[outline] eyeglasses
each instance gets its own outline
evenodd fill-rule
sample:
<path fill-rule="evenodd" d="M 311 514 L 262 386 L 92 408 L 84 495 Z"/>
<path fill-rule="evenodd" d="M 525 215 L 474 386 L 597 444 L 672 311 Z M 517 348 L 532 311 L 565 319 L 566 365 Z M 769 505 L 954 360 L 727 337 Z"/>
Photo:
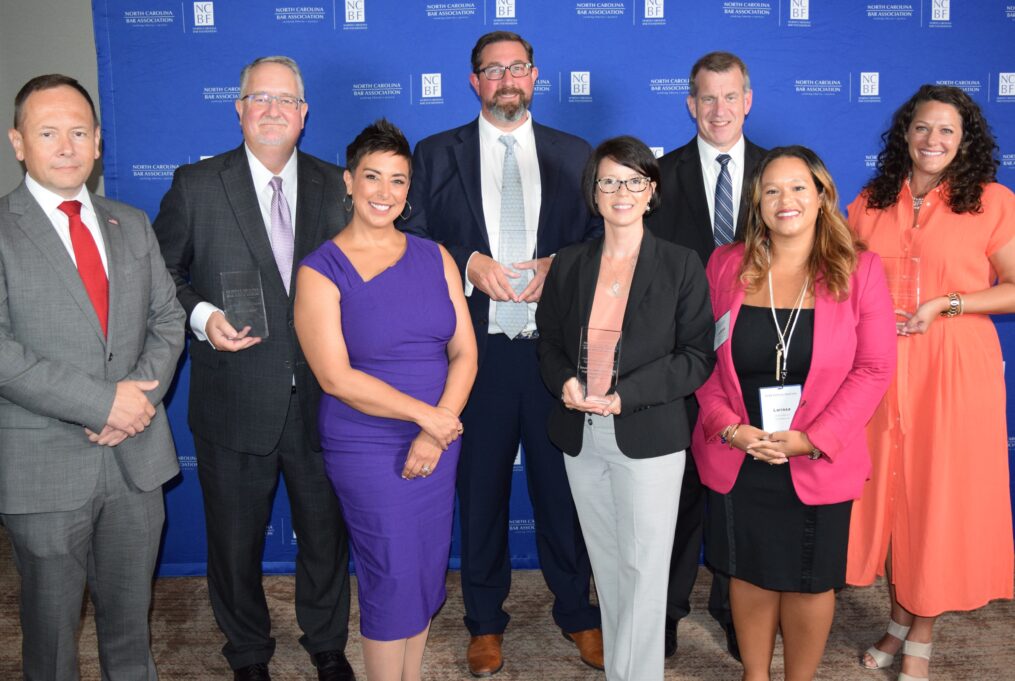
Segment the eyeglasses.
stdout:
<path fill-rule="evenodd" d="M 498 64 L 491 65 L 481 69 L 476 70 L 477 74 L 484 74 L 488 80 L 494 81 L 502 79 L 507 71 L 510 71 L 511 75 L 517 78 L 529 75 L 533 67 L 533 63 L 525 63 L 517 62 L 506 67 Z"/>
<path fill-rule="evenodd" d="M 291 95 L 271 95 L 267 93 L 260 92 L 246 95 L 239 99 L 246 100 L 253 106 L 260 108 L 268 108 L 273 101 L 277 103 L 280 109 L 289 110 L 297 110 L 301 105 L 305 103 L 305 100 Z"/>
<path fill-rule="evenodd" d="M 623 180 L 610 177 L 602 178 L 596 180 L 596 184 L 603 193 L 611 194 L 617 192 L 623 184 L 629 192 L 638 193 L 645 191 L 649 186 L 651 182 L 649 178 L 639 176 Z"/>

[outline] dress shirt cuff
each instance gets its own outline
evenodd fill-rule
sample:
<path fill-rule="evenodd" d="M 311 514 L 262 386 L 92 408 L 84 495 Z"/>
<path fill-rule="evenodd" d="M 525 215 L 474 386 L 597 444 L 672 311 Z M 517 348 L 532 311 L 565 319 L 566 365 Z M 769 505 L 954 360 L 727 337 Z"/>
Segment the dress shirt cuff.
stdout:
<path fill-rule="evenodd" d="M 196 339 L 200 341 L 210 342 L 205 332 L 207 323 L 211 315 L 215 312 L 221 310 L 211 303 L 207 302 L 201 302 L 196 305 L 193 310 L 190 317 L 190 323 L 191 329 Z"/>
<path fill-rule="evenodd" d="M 469 266 L 473 257 L 479 252 L 475 250 L 468 258 L 463 276 L 464 282 L 464 294 L 466 297 L 470 297 L 475 287 L 468 278 L 468 274 Z"/>

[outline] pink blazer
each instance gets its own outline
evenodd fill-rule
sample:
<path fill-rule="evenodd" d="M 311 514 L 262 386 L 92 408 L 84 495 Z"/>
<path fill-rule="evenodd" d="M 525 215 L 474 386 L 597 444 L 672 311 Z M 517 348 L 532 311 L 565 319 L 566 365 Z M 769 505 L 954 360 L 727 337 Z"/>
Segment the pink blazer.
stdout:
<path fill-rule="evenodd" d="M 840 303 L 819 288 L 815 306 L 812 360 L 791 429 L 803 431 L 826 456 L 814 461 L 805 456 L 790 457 L 789 464 L 796 495 L 807 505 L 828 504 L 858 498 L 871 469 L 864 428 L 890 384 L 896 361 L 895 316 L 881 261 L 875 253 L 862 252 L 850 281 L 850 296 Z M 716 492 L 727 493 L 732 488 L 744 459 L 744 453 L 719 442 L 719 433 L 730 423 L 749 423 L 731 353 L 731 339 L 746 292 L 737 277 L 744 250 L 742 242 L 716 249 L 706 268 L 715 320 L 730 311 L 730 333 L 717 352 L 717 364 L 709 380 L 695 392 L 701 408 L 692 438 L 692 452 L 703 484 Z"/>

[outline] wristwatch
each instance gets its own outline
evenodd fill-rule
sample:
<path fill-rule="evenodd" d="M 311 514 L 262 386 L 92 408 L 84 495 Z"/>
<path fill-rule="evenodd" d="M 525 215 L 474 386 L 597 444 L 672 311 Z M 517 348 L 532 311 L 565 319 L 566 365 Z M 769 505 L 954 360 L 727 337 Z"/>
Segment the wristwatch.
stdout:
<path fill-rule="evenodd" d="M 823 454 L 821 450 L 816 447 L 813 447 L 808 455 L 809 459 L 813 460 L 817 460 L 821 458 Z"/>

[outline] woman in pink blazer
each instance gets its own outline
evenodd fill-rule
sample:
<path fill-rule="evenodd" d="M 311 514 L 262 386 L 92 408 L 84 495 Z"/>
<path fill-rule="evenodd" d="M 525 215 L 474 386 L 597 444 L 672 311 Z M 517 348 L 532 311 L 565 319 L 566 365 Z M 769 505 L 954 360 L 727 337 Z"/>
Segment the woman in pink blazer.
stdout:
<path fill-rule="evenodd" d="M 844 586 L 846 551 L 851 506 L 871 468 L 863 429 L 890 383 L 895 364 L 895 319 L 881 261 L 856 241 L 839 209 L 836 189 L 822 161 L 809 149 L 795 146 L 772 149 L 761 162 L 753 180 L 749 216 L 742 239 L 716 250 L 706 267 L 716 325 L 717 366 L 709 380 L 696 393 L 701 407 L 691 446 L 703 483 L 710 489 L 706 547 L 709 564 L 731 576 L 731 605 L 747 681 L 768 679 L 776 633 L 781 628 L 784 644 L 786 679 L 811 681 L 820 662 L 834 612 L 834 589 Z"/>

